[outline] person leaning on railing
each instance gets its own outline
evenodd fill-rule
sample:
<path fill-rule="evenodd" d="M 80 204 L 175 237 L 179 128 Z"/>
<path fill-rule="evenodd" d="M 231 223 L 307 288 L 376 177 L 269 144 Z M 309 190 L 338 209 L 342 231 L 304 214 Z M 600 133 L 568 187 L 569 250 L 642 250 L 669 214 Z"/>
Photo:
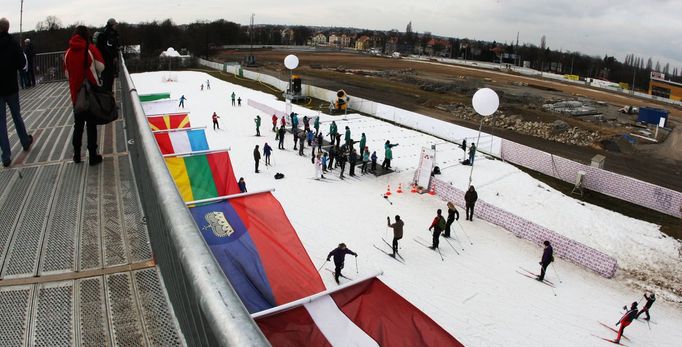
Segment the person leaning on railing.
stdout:
<path fill-rule="evenodd" d="M 84 26 L 77 26 L 72 37 L 69 41 L 69 49 L 66 51 L 64 59 L 65 70 L 69 83 L 72 104 L 75 106 L 78 93 L 86 77 L 92 85 L 100 85 L 98 74 L 104 70 L 104 64 L 103 59 L 99 51 L 95 45 L 91 44 L 89 30 Z M 81 151 L 82 139 L 84 127 L 87 127 L 87 147 L 89 155 L 89 165 L 93 166 L 102 162 L 102 156 L 97 153 L 97 125 L 86 120 L 85 114 L 77 114 L 74 107 L 74 116 L 75 118 L 72 143 L 74 148 L 74 152 L 73 159 L 75 163 L 81 163 Z M 86 46 L 88 50 L 86 55 Z M 83 61 L 87 58 L 87 62 Z"/>

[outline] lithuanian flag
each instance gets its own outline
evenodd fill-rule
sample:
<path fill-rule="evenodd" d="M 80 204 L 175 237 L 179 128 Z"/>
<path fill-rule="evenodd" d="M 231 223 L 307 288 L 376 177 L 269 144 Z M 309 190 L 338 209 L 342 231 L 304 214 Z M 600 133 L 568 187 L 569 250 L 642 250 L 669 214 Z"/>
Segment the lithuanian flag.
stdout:
<path fill-rule="evenodd" d="M 178 114 L 168 114 L 164 115 L 152 116 L 147 117 L 150 127 L 152 131 L 165 130 L 184 128 L 190 127 L 189 113 L 180 113 Z"/>
<path fill-rule="evenodd" d="M 164 158 L 171 174 L 182 197 L 185 202 L 211 198 L 239 193 L 240 192 L 235 178 L 228 151 L 221 152 Z"/>

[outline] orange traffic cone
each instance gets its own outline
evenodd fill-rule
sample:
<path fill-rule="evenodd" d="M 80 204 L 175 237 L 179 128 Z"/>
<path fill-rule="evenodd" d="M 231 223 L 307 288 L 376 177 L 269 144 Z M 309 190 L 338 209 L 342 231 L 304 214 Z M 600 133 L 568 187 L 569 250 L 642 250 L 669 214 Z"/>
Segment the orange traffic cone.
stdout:
<path fill-rule="evenodd" d="M 390 196 L 392 194 L 390 190 L 390 184 L 388 184 L 386 194 L 385 192 L 384 196 Z"/>
<path fill-rule="evenodd" d="M 418 192 L 417 187 L 417 186 L 414 182 L 412 185 L 411 191 L 412 193 L 416 193 Z"/>
<path fill-rule="evenodd" d="M 432 185 L 430 191 L 427 193 L 430 195 L 436 195 L 435 188 L 434 190 L 435 185 Z"/>
<path fill-rule="evenodd" d="M 398 188 L 396 191 L 396 193 L 403 193 L 402 186 L 402 185 L 400 182 Z"/>

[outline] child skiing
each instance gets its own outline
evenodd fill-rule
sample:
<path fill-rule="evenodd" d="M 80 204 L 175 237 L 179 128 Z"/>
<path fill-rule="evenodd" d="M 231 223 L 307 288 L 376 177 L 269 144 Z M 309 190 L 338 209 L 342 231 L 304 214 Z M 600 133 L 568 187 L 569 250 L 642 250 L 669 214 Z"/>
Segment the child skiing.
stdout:
<path fill-rule="evenodd" d="M 329 262 L 333 255 L 335 267 L 334 277 L 337 284 L 340 284 L 339 279 L 342 276 L 341 271 L 344 267 L 345 257 L 346 254 L 350 254 L 356 257 L 359 255 L 347 248 L 345 243 L 340 243 L 337 248 L 331 251 L 328 255 L 326 260 Z"/>
<path fill-rule="evenodd" d="M 445 229 L 446 225 L 446 221 L 442 215 L 442 209 L 437 209 L 437 215 L 434 219 L 430 227 L 429 226 L 429 231 L 433 230 L 432 241 L 432 246 L 428 248 L 434 249 L 438 248 L 439 242 L 440 233 Z"/>

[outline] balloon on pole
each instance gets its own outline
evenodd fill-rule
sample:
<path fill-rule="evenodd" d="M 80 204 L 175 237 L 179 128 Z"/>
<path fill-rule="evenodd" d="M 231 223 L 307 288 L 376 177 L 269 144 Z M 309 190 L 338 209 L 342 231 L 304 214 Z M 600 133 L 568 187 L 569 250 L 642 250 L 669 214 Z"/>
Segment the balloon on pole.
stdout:
<path fill-rule="evenodd" d="M 284 62 L 285 67 L 290 70 L 296 69 L 298 67 L 299 61 L 298 57 L 296 55 L 290 54 L 285 57 Z"/>
<path fill-rule="evenodd" d="M 473 107 L 478 114 L 482 116 L 490 116 L 498 109 L 499 105 L 499 98 L 496 92 L 489 88 L 482 88 L 477 91 L 474 95 L 472 99 L 472 103 Z"/>

